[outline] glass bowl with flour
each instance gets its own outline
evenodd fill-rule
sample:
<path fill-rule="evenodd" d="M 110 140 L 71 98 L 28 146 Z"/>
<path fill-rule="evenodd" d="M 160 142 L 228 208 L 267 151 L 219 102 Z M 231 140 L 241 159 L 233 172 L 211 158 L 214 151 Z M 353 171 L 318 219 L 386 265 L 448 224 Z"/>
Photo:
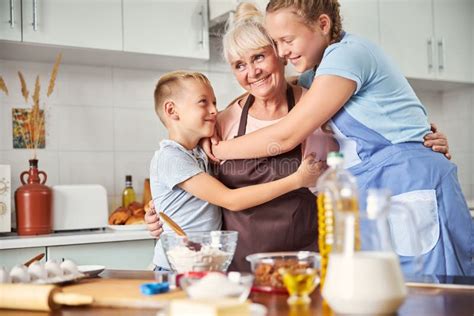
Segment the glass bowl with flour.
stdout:
<path fill-rule="evenodd" d="M 187 236 L 179 236 L 172 232 L 162 234 L 160 238 L 168 261 L 174 272 L 181 273 L 192 271 L 218 271 L 225 272 L 229 266 L 233 257 L 236 248 L 238 236 L 238 232 L 234 231 L 210 231 L 206 232 L 193 232 L 187 233 Z"/>

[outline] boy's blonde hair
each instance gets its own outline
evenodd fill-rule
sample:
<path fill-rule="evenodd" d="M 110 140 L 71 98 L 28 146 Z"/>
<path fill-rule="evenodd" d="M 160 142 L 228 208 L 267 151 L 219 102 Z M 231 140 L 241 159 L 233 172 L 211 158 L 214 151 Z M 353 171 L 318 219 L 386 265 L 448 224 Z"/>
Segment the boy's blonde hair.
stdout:
<path fill-rule="evenodd" d="M 341 40 L 343 31 L 342 26 L 342 20 L 340 14 L 340 5 L 338 0 L 270 0 L 265 11 L 269 13 L 282 9 L 291 7 L 295 9 L 295 13 L 302 18 L 307 25 L 313 26 L 321 14 L 327 14 L 330 18 L 332 22 L 331 31 L 331 43 L 338 42 Z"/>
<path fill-rule="evenodd" d="M 223 38 L 223 49 L 224 57 L 228 63 L 242 56 L 250 50 L 258 49 L 269 46 L 273 47 L 276 54 L 276 48 L 273 41 L 266 31 L 263 25 L 263 15 L 254 4 L 244 2 L 239 4 L 233 18 L 228 21 L 226 33 Z"/>
<path fill-rule="evenodd" d="M 161 122 L 166 126 L 165 118 L 164 113 L 164 104 L 167 99 L 175 97 L 179 93 L 181 86 L 182 81 L 187 80 L 193 80 L 198 81 L 202 83 L 211 87 L 211 84 L 209 80 L 204 74 L 197 72 L 178 71 L 174 71 L 165 74 L 160 78 L 157 84 L 154 92 L 155 110 Z"/>

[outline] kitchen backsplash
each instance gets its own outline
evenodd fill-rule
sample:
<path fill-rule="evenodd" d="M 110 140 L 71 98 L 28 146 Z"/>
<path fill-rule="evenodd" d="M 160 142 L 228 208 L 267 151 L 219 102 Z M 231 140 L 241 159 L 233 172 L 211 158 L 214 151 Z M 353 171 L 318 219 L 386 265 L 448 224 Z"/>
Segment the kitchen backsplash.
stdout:
<path fill-rule="evenodd" d="M 119 202 L 126 174 L 132 174 L 135 189 L 141 197 L 144 179 L 148 176 L 149 162 L 161 139 L 167 134 L 155 115 L 153 103 L 153 91 L 156 81 L 165 71 L 151 71 L 110 67 L 96 67 L 62 64 L 60 68 L 54 93 L 47 101 L 47 128 L 46 149 L 39 151 L 39 167 L 48 173 L 48 185 L 100 183 L 106 188 L 109 196 L 109 210 L 115 208 Z M 446 92 L 416 91 L 422 102 L 426 105 L 431 122 L 435 122 L 449 138 L 453 160 L 459 167 L 459 177 L 467 199 L 474 199 L 474 128 L 474 86 Z M 27 169 L 31 152 L 26 150 L 12 150 L 12 139 L 11 108 L 24 106 L 17 71 L 22 71 L 31 90 L 37 73 L 46 83 L 52 64 L 0 59 L 0 72 L 9 87 L 9 96 L 0 95 L 0 162 L 12 165 L 13 191 L 19 186 L 19 172 Z M 215 89 L 220 110 L 243 91 L 225 66 L 219 61 L 214 62 L 208 64 L 201 70 L 208 75 Z"/>

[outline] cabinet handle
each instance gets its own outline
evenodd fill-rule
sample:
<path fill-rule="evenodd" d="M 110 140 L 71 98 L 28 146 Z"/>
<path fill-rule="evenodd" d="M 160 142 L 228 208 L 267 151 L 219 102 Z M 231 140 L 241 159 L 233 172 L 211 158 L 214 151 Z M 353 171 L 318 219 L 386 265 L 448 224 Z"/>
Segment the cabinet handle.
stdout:
<path fill-rule="evenodd" d="M 198 42 L 201 47 L 204 48 L 204 35 L 205 31 L 204 29 L 205 25 L 204 16 L 204 6 L 201 6 L 201 9 L 199 13 L 201 20 L 201 31 L 200 38 L 199 42 Z"/>
<path fill-rule="evenodd" d="M 14 5 L 13 0 L 11 0 L 9 1 L 10 9 L 10 21 L 9 21 L 11 29 L 12 27 L 13 29 L 15 24 L 14 15 Z"/>
<path fill-rule="evenodd" d="M 438 65 L 439 71 L 443 71 L 445 69 L 444 64 L 444 39 L 440 39 L 442 40 L 438 40 Z"/>
<path fill-rule="evenodd" d="M 37 17 L 37 0 L 34 0 L 32 1 L 33 5 L 33 21 L 32 26 L 33 24 L 33 30 L 36 31 L 38 30 Z"/>
<path fill-rule="evenodd" d="M 428 69 L 430 72 L 433 68 L 433 40 L 432 38 L 428 38 L 427 41 L 427 49 L 428 65 Z"/>

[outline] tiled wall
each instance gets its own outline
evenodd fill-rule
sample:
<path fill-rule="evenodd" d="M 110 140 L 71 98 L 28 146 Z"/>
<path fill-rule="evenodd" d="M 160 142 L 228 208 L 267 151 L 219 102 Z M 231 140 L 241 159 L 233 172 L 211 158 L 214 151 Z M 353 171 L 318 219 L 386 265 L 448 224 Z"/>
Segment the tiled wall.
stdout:
<path fill-rule="evenodd" d="M 120 195 L 123 189 L 126 174 L 133 174 L 134 187 L 140 197 L 142 193 L 144 180 L 148 176 L 149 162 L 160 141 L 166 134 L 154 111 L 153 98 L 154 85 L 163 72 L 113 68 L 69 65 L 63 64 L 60 68 L 54 93 L 47 100 L 43 90 L 41 96 L 42 104 L 46 101 L 47 117 L 47 130 L 46 149 L 38 151 L 39 168 L 48 174 L 48 185 L 65 184 L 86 184 L 99 183 L 107 189 L 109 201 L 109 211 L 114 209 L 120 202 Z M 28 168 L 28 161 L 32 156 L 32 151 L 12 149 L 12 137 L 11 108 L 25 107 L 17 74 L 18 69 L 23 72 L 29 89 L 32 92 L 36 75 L 40 75 L 42 88 L 46 90 L 52 64 L 6 60 L 0 60 L 0 75 L 5 79 L 10 93 L 8 97 L 0 93 L 0 163 L 12 165 L 12 187 L 14 191 L 19 185 L 19 174 Z M 243 92 L 227 69 L 217 64 L 214 71 L 204 71 L 213 83 L 220 109 Z M 207 65 L 207 69 L 214 68 Z"/>
<path fill-rule="evenodd" d="M 135 191 L 141 196 L 143 181 L 148 175 L 149 161 L 160 140 L 166 135 L 154 112 L 152 94 L 155 82 L 163 72 L 101 67 L 61 65 L 55 91 L 48 100 L 42 92 L 42 100 L 46 101 L 47 115 L 47 149 L 39 151 L 40 168 L 48 173 L 48 185 L 100 183 L 107 188 L 111 211 L 119 202 L 126 174 L 133 174 Z M 430 121 L 437 123 L 440 129 L 448 135 L 454 162 L 459 166 L 459 177 L 467 199 L 474 199 L 474 148 L 472 140 L 474 136 L 474 87 L 469 87 L 444 93 L 420 90 L 416 92 L 428 109 Z M 52 64 L 0 60 L 0 73 L 6 81 L 10 92 L 9 96 L 0 95 L 0 162 L 12 165 L 13 189 L 19 186 L 18 174 L 28 168 L 27 161 L 33 154 L 28 150 L 12 150 L 11 108 L 24 106 L 16 71 L 21 70 L 25 76 L 30 90 L 33 90 L 35 75 L 40 74 L 43 90 L 47 85 Z M 214 69 L 205 72 L 213 83 L 219 104 L 221 109 L 242 91 L 226 67 L 217 62 L 206 69 Z"/>

